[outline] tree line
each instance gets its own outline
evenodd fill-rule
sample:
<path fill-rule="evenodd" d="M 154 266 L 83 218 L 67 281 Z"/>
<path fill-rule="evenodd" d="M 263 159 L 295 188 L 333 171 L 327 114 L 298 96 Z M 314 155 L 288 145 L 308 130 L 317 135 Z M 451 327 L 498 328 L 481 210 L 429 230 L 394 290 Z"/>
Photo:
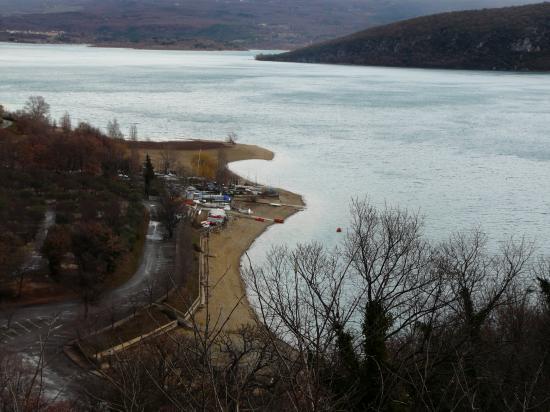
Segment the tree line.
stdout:
<path fill-rule="evenodd" d="M 31 268 L 35 273 L 27 273 L 26 264 L 35 247 L 48 260 L 47 277 L 51 282 L 77 291 L 87 303 L 95 299 L 109 276 L 114 273 L 123 257 L 139 245 L 139 239 L 144 236 L 145 211 L 141 203 L 143 190 L 141 167 L 129 154 L 125 142 L 116 135 L 117 123 L 109 131 L 114 136 L 109 136 L 84 121 L 73 127 L 69 113 L 65 113 L 57 123 L 49 117 L 49 104 L 41 96 L 31 96 L 21 111 L 9 114 L 14 124 L 9 128 L 0 130 L 0 262 L 0 299 L 12 299 L 22 294 L 24 277 L 36 275 L 44 279 L 43 268 Z M 45 228 L 47 235 L 40 245 L 32 245 L 48 210 L 55 216 L 53 226 Z M 18 292 L 14 291 L 14 279 L 19 279 Z"/>
<path fill-rule="evenodd" d="M 550 409 L 550 259 L 536 255 L 534 245 L 520 238 L 503 243 L 496 252 L 488 247 L 488 237 L 478 229 L 451 234 L 446 241 L 435 243 L 426 238 L 421 217 L 398 208 L 377 209 L 366 200 L 355 199 L 350 206 L 351 221 L 347 235 L 334 250 L 317 243 L 273 248 L 263 265 L 246 264 L 243 273 L 249 299 L 257 314 L 257 322 L 232 331 L 225 330 L 218 314 L 209 314 L 206 325 L 190 320 L 187 333 L 169 334 L 162 338 L 149 340 L 111 358 L 103 379 L 82 377 L 78 410 L 156 411 L 162 410 L 431 411 L 545 411 Z M 18 171 L 32 190 L 17 201 L 20 206 L 45 188 L 45 182 L 33 186 L 40 173 L 49 176 L 113 176 L 128 159 L 114 156 L 118 142 L 85 125 L 80 130 L 99 147 L 85 154 L 77 151 L 78 131 L 58 147 L 74 148 L 77 159 L 58 161 L 48 141 L 59 139 L 59 128 L 47 130 L 21 115 L 16 122 L 22 133 L 18 136 L 0 131 L 1 171 Z M 20 410 L 30 403 L 35 410 L 51 410 L 56 405 L 37 395 L 33 380 L 13 371 L 13 358 L 0 352 L 0 399 L 2 409 Z M 102 238 L 106 234 L 98 228 L 86 228 L 85 233 L 71 232 L 71 243 L 77 247 L 73 253 L 84 267 L 94 267 L 103 250 L 85 257 L 78 254 L 94 250 L 86 237 Z M 144 170 L 143 179 L 155 180 L 151 163 Z M 39 172 L 34 173 L 19 153 L 26 153 Z M 167 223 L 174 216 L 167 195 Z M 110 260 L 105 259 L 101 267 L 108 268 Z M 9 177 L 2 180 L 9 187 Z"/>
<path fill-rule="evenodd" d="M 494 253 L 488 246 L 488 237 L 480 229 L 452 234 L 444 243 L 429 242 L 423 234 L 423 222 L 419 216 L 397 208 L 376 209 L 367 200 L 353 200 L 351 207 L 352 222 L 345 239 L 332 251 L 315 242 L 294 248 L 276 247 L 268 254 L 266 263 L 259 266 L 248 264 L 244 274 L 249 296 L 259 321 L 235 331 L 225 331 L 214 313 L 202 327 L 191 321 L 192 332 L 150 341 L 111 359 L 106 379 L 87 385 L 82 395 L 90 401 L 90 408 L 107 405 L 114 410 L 219 410 L 374 411 L 504 411 L 544 411 L 550 409 L 550 371 L 548 342 L 550 338 L 550 260 L 535 256 L 534 246 L 522 239 L 510 240 Z"/>

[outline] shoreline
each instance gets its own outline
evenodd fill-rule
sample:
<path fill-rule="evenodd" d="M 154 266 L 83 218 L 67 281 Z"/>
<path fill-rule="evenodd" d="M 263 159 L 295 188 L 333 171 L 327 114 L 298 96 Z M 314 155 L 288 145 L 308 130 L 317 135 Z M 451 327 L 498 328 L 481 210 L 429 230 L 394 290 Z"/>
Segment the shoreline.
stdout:
<path fill-rule="evenodd" d="M 18 44 L 25 45 L 63 46 L 85 46 L 91 48 L 123 49 L 134 50 L 159 51 L 179 51 L 212 52 L 249 52 L 253 51 L 262 52 L 271 52 L 280 50 L 285 51 L 291 50 L 294 46 L 290 46 L 284 47 L 280 45 L 271 47 L 262 46 L 254 47 L 227 46 L 214 44 L 206 45 L 202 42 L 188 45 L 180 44 L 173 45 L 169 44 L 135 43 L 116 42 L 112 43 L 76 42 L 62 42 L 40 41 L 28 41 L 22 40 L 12 41 L 5 39 L 0 39 L 0 43 L 16 45 Z"/>
<path fill-rule="evenodd" d="M 38 34 L 36 38 L 22 36 L 13 40 L 9 40 L 14 37 L 7 36 L 5 31 L 0 31 L 0 42 L 11 44 L 57 45 L 63 45 L 86 46 L 94 48 L 108 48 L 142 50 L 163 50 L 186 51 L 245 51 L 251 49 L 234 45 L 224 43 L 209 39 L 194 39 L 160 43 L 149 41 L 129 42 L 131 41 L 94 42 L 92 38 L 87 41 L 83 39 L 72 41 L 58 41 L 52 38 L 42 37 Z M 42 34 L 43 37 L 48 35 Z"/>
<path fill-rule="evenodd" d="M 221 232 L 210 234 L 209 285 L 209 312 L 211 317 L 210 322 L 223 326 L 225 332 L 236 332 L 244 325 L 254 325 L 259 320 L 249 300 L 246 287 L 242 262 L 243 258 L 257 240 L 271 227 L 277 223 L 269 221 L 262 222 L 246 217 L 235 217 Z M 267 218 L 281 218 L 286 220 L 303 209 L 287 206 L 275 207 L 268 204 L 249 204 L 255 215 L 260 215 Z M 280 189 L 280 201 L 305 206 L 301 195 Z M 198 311 L 195 319 L 201 326 L 205 325 L 207 320 L 203 309 Z"/>
<path fill-rule="evenodd" d="M 208 285 L 209 297 L 209 310 L 199 309 L 195 315 L 195 320 L 201 327 L 210 322 L 218 326 L 222 325 L 225 332 L 236 332 L 241 326 L 253 324 L 257 321 L 257 317 L 249 301 L 241 266 L 242 259 L 256 241 L 261 236 L 273 225 L 278 224 L 273 221 L 258 221 L 253 218 L 233 213 L 227 227 L 219 232 L 210 234 L 209 273 Z M 248 180 L 230 170 L 230 163 L 246 160 L 261 160 L 272 161 L 275 155 L 272 151 L 259 146 L 239 143 L 235 144 L 209 140 L 188 140 L 190 141 L 140 142 L 138 146 L 142 158 L 147 152 L 153 162 L 160 160 L 163 154 L 169 152 L 183 167 L 190 167 L 191 159 L 199 153 L 207 153 L 217 160 L 220 155 L 225 156 L 227 170 L 243 181 Z M 252 209 L 254 216 L 260 216 L 267 219 L 288 219 L 306 206 L 302 195 L 278 187 L 279 199 L 269 199 L 273 202 L 282 204 L 282 206 L 272 206 L 268 200 L 264 203 L 239 202 L 242 207 Z"/>

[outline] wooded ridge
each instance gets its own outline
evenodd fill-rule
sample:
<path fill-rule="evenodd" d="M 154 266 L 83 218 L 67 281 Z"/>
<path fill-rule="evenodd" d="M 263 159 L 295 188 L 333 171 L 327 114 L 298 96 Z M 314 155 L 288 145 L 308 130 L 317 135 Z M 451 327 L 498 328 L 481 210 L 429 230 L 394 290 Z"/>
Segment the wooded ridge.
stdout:
<path fill-rule="evenodd" d="M 545 71 L 550 70 L 550 3 L 546 2 L 527 6 L 446 13 L 417 18 L 373 28 L 344 37 L 286 53 L 275 55 L 259 55 L 258 60 L 297 62 L 407 67 L 494 70 L 516 70 Z"/>

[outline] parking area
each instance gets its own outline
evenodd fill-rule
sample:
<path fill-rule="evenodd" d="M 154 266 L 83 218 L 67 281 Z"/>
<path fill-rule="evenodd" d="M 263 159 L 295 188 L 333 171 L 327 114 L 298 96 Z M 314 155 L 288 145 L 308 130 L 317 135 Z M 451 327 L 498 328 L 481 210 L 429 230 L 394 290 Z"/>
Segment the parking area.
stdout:
<path fill-rule="evenodd" d="M 60 338 L 65 337 L 66 331 L 62 334 L 61 332 L 57 333 L 63 326 L 63 316 L 57 316 L 53 317 L 49 316 L 39 316 L 39 317 L 20 319 L 9 321 L 4 320 L 4 324 L 0 328 L 0 344 L 8 344 L 13 343 L 27 336 L 36 336 L 37 334 L 43 338 L 42 341 L 38 340 L 35 344 L 39 347 L 41 343 L 45 344 L 49 341 L 59 341 Z"/>

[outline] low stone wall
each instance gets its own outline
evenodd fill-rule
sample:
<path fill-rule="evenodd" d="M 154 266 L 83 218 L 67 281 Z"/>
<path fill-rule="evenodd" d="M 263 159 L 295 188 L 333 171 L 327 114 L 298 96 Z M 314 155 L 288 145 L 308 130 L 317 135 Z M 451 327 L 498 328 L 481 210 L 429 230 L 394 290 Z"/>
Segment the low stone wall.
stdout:
<path fill-rule="evenodd" d="M 154 330 L 145 334 L 141 335 L 112 347 L 97 353 L 93 355 L 94 360 L 99 363 L 103 358 L 107 356 L 111 356 L 121 351 L 125 350 L 134 345 L 150 337 L 156 336 L 167 332 L 177 327 L 179 321 L 175 320 L 165 324 Z"/>

